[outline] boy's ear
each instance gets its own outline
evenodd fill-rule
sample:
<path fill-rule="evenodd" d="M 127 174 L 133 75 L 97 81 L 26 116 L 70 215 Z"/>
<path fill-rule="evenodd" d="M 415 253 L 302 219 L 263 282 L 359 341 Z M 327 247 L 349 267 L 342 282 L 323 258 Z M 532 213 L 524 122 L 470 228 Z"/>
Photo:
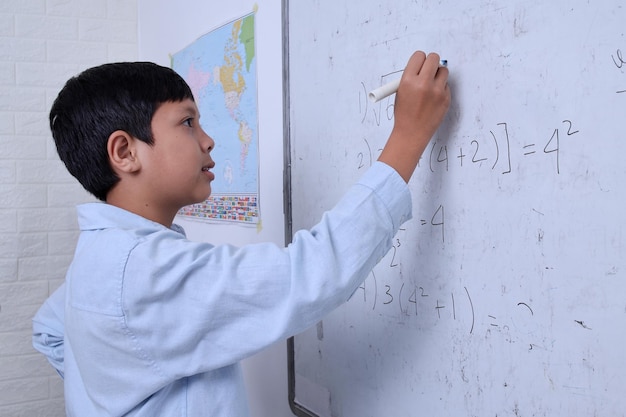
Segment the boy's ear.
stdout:
<path fill-rule="evenodd" d="M 115 172 L 124 173 L 133 173 L 138 171 L 141 167 L 137 152 L 137 139 L 123 130 L 117 130 L 110 135 L 107 144 L 107 149 L 110 163 Z"/>

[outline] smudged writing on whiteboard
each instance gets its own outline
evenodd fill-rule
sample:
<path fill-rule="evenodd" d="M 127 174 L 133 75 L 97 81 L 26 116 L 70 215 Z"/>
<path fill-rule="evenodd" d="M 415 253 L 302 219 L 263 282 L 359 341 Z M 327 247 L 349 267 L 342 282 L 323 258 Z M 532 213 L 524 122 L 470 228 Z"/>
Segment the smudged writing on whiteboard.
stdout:
<path fill-rule="evenodd" d="M 623 55 L 621 49 L 618 48 L 615 53 L 615 54 L 611 55 L 612 60 L 616 67 L 621 70 L 624 65 L 625 63 L 626 65 L 626 60 Z M 617 90 L 617 93 L 626 93 L 626 89 L 619 89 L 621 90 Z"/>

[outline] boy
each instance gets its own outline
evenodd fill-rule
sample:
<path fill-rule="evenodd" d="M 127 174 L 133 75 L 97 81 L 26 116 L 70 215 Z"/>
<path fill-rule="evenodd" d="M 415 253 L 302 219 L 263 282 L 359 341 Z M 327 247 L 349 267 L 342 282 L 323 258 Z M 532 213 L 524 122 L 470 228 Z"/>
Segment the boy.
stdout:
<path fill-rule="evenodd" d="M 72 416 L 248 416 L 239 362 L 274 342 L 305 330 L 347 299 L 391 247 L 391 240 L 402 223 L 411 217 L 411 201 L 407 184 L 422 153 L 444 117 L 450 102 L 447 68 L 439 68 L 439 56 L 416 51 L 407 63 L 396 98 L 394 127 L 379 160 L 310 231 L 299 231 L 286 249 L 262 243 L 238 248 L 187 241 L 181 228 L 171 223 L 180 207 L 205 200 L 211 192 L 213 139 L 200 128 L 198 111 L 188 86 L 174 71 L 148 63 L 118 63 L 93 68 L 68 81 L 51 108 L 50 124 L 59 155 L 69 170 L 86 189 L 105 202 L 78 206 L 80 238 L 63 286 L 48 299 L 34 318 L 33 342 L 64 378 L 67 415 Z"/>

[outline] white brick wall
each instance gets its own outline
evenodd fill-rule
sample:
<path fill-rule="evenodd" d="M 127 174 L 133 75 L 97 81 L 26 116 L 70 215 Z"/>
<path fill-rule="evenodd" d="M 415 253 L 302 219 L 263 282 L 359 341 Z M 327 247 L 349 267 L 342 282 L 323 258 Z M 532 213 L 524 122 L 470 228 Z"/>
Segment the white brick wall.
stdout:
<path fill-rule="evenodd" d="M 74 208 L 77 203 L 93 200 L 67 172 L 58 157 L 48 129 L 48 111 L 59 90 L 68 78 L 89 67 L 112 61 L 133 60 L 137 58 L 137 0 L 1 0 L 0 5 L 0 417 L 64 416 L 63 391 L 62 381 L 44 359 L 31 347 L 31 318 L 43 301 L 62 281 L 73 252 L 77 235 L 77 227 Z"/>

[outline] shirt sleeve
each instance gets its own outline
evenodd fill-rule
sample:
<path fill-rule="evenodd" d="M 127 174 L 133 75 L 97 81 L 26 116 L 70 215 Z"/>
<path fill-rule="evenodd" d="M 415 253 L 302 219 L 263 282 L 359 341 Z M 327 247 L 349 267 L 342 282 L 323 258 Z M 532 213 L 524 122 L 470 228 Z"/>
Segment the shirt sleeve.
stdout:
<path fill-rule="evenodd" d="M 161 374 L 173 378 L 219 368 L 236 362 L 275 342 L 305 330 L 348 299 L 391 247 L 393 238 L 400 225 L 411 217 L 411 200 L 407 185 L 392 167 L 377 162 L 312 229 L 297 232 L 288 248 L 270 244 L 253 244 L 238 248 L 226 245 L 214 247 L 208 244 L 190 242 L 183 238 L 172 241 L 171 235 L 156 234 L 144 243 L 135 247 L 126 264 L 122 304 L 125 308 L 125 331 L 137 352 Z"/>
<path fill-rule="evenodd" d="M 65 295 L 65 284 L 62 284 L 45 302 L 40 308 L 33 319 L 33 325 L 32 342 L 35 349 L 44 355 L 51 365 L 54 367 L 61 377 L 64 377 L 64 317 Z"/>

